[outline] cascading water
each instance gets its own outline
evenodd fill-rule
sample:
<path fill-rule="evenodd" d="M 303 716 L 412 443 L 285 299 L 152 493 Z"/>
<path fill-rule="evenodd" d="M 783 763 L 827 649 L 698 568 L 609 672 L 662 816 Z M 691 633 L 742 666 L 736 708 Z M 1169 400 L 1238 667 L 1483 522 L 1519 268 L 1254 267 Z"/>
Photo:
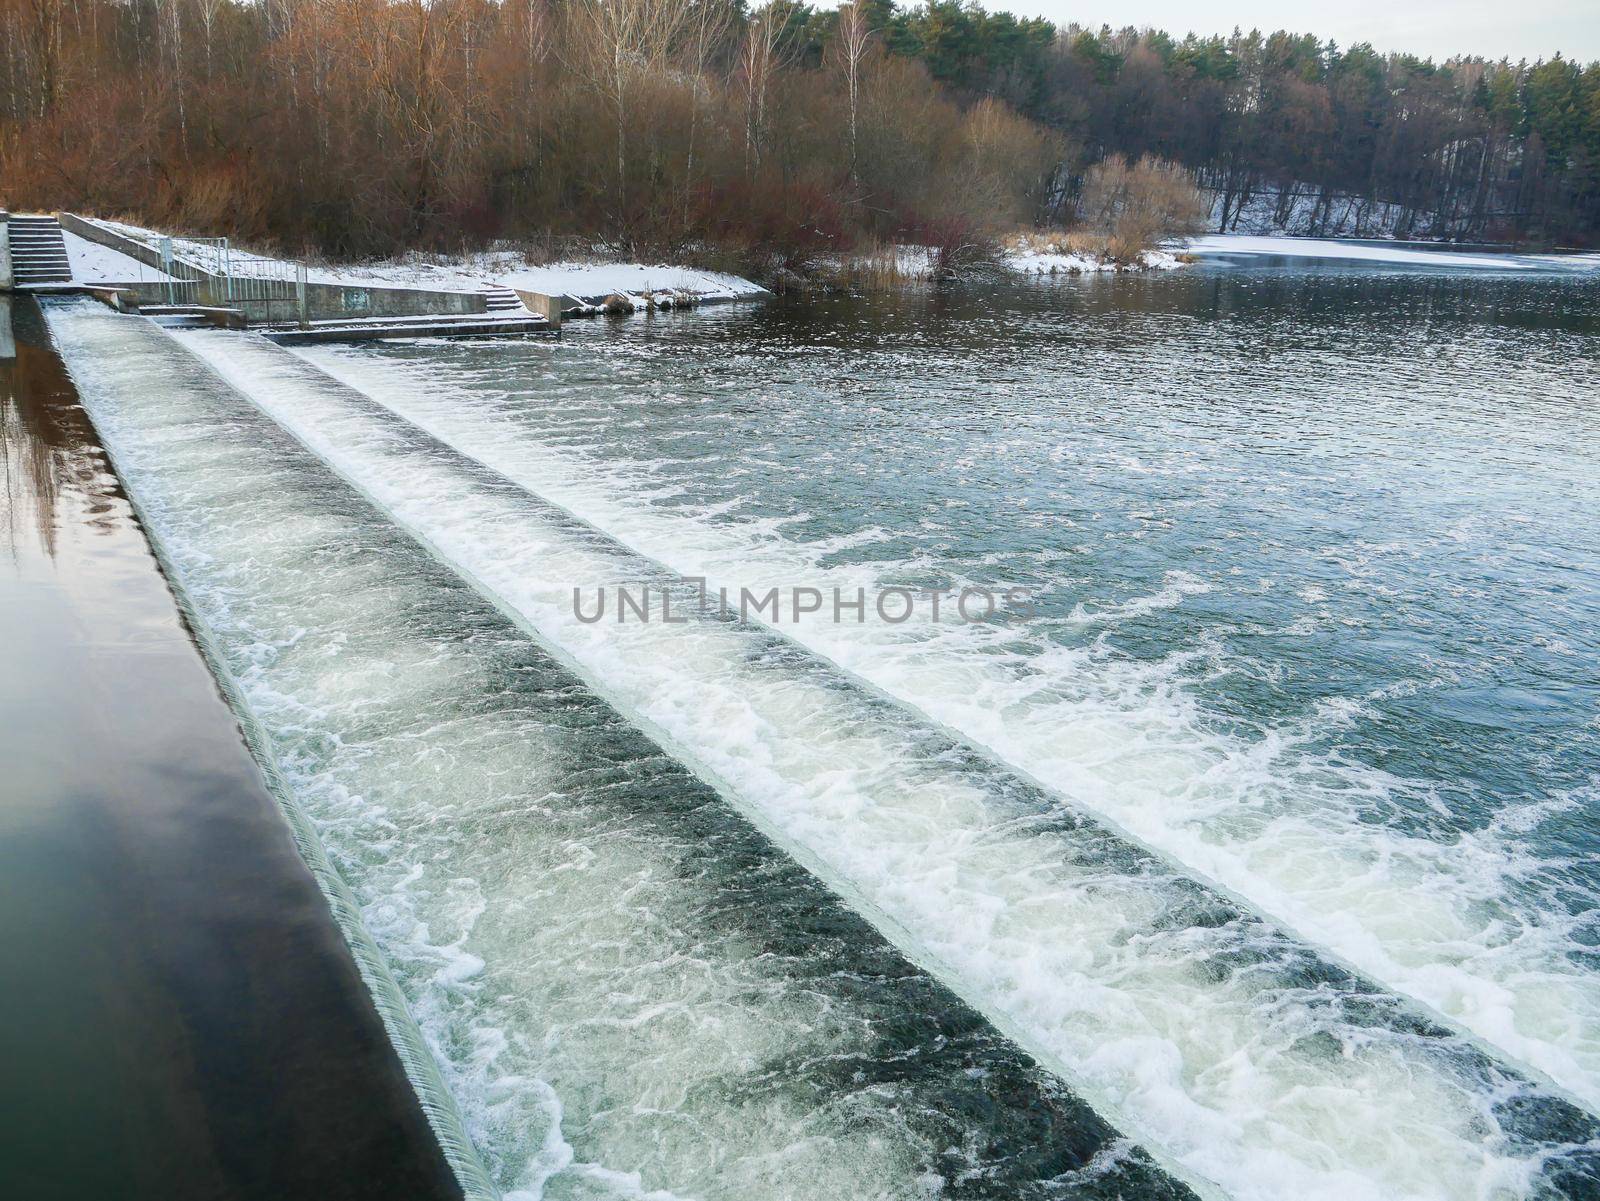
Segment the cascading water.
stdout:
<path fill-rule="evenodd" d="M 461 574 L 576 667 L 596 688 L 710 779 L 888 935 L 1140 1137 L 1235 1196 L 1370 1197 L 1524 1196 L 1566 1190 L 1585 1177 L 1592 1122 L 1569 1105 L 1508 1073 L 1471 1046 L 1138 851 L 1067 815 L 1049 796 L 761 630 L 726 622 L 586 624 L 574 616 L 569 588 L 662 578 L 658 568 L 347 388 L 266 343 L 199 333 L 183 340 Z"/>
<path fill-rule="evenodd" d="M 51 311 L 59 346 L 167 565 L 300 812 L 307 816 L 360 907 L 359 920 L 377 941 L 496 1185 L 513 1197 L 1174 1197 L 1189 1193 L 781 853 L 711 791 L 623 722 L 479 597 L 158 329 L 86 306 Z"/>
<path fill-rule="evenodd" d="M 1584 913 L 1596 889 L 1580 830 L 1593 734 L 1554 722 L 1490 736 L 1465 688 L 1487 652 L 1515 681 L 1492 694 L 1497 713 L 1533 702 L 1587 644 L 1589 534 L 1561 521 L 1583 510 L 1595 480 L 1579 395 L 1589 330 L 1547 290 L 1541 337 L 1467 327 L 1443 355 L 1416 343 L 1406 282 L 1334 282 L 1331 308 L 1272 282 L 1228 290 L 1201 276 L 983 299 L 1002 308 L 847 329 L 707 313 L 663 336 L 594 331 L 562 344 L 306 351 L 303 358 L 230 334 L 182 336 L 270 422 L 156 332 L 101 313 L 58 310 L 53 320 L 91 408 L 195 609 L 206 619 L 389 960 L 497 1183 L 547 1197 L 670 1191 L 710 1196 L 1160 1195 L 1177 1187 L 996 1033 L 997 1028 L 1191 1180 L 1238 1197 L 1588 1197 L 1598 1188 L 1595 1121 L 1516 1065 L 1530 1065 L 1592 1104 L 1600 1050 Z M 1045 602 L 1025 628 L 915 624 L 584 623 L 569 590 L 650 580 L 680 596 L 688 575 L 742 585 L 1028 584 Z M 1496 423 L 1470 393 L 1474 371 L 1538 409 L 1534 425 Z M 1042 349 L 1059 343 L 1065 307 L 1083 370 L 1057 399 Z M 1208 406 L 1185 389 L 1192 362 L 1241 396 Z M 1377 360 L 1411 404 L 1387 408 L 1364 366 Z M 1388 753 L 1375 765 L 1339 742 L 1352 729 Z M 1450 320 L 1451 284 L 1432 282 L 1425 313 Z M 596 693 L 701 778 L 690 777 L 593 697 Z M 1426 731 L 1413 745 L 1383 727 L 1392 710 Z M 1497 468 L 1464 500 L 1463 463 Z M 1346 527 L 1320 498 L 1367 506 Z M 1337 324 L 1364 337 L 1362 357 L 1342 353 Z M 967 354 L 932 343 L 949 317 Z M 1430 765 L 1444 748 L 1469 786 Z M 1552 573 L 1548 595 L 1506 588 Z M 1406 995 L 1484 1040 L 1463 1040 Z M 1340 388 L 1358 414 L 1318 407 Z"/>
<path fill-rule="evenodd" d="M 1587 326 L 1556 309 L 1546 332 L 1506 347 L 1503 328 L 1471 329 L 1451 345 L 1458 363 L 1412 348 L 1405 323 L 1372 330 L 1373 288 L 1394 311 L 1406 312 L 1405 282 L 1340 281 L 1327 313 L 1270 275 L 1262 288 L 1285 346 L 1264 357 L 1251 311 L 1230 324 L 1176 311 L 1098 311 L 1090 290 L 1069 386 L 1040 366 L 1059 354 L 1058 299 L 1005 314 L 1008 331 L 958 316 L 982 370 L 956 354 L 918 353 L 923 324 L 861 333 L 869 363 L 836 381 L 810 367 L 810 356 L 856 328 L 823 326 L 809 342 L 778 327 L 559 349 L 520 359 L 488 347 L 358 354 L 320 348 L 304 356 L 450 444 L 680 574 L 753 591 L 799 582 L 847 594 L 894 585 L 1027 584 L 1046 596 L 1044 617 L 1023 629 L 942 623 L 833 622 L 827 613 L 784 625 L 786 634 L 1236 895 L 1391 988 L 1417 999 L 1594 1106 L 1600 1105 L 1600 979 L 1594 964 L 1597 856 L 1572 853 L 1596 798 L 1596 724 L 1551 713 L 1561 694 L 1594 703 L 1577 664 L 1592 653 L 1600 547 L 1584 514 L 1600 501 L 1600 471 L 1578 402 L 1597 382 Z M 1561 304 L 1560 287 L 1595 290 L 1583 279 L 1566 285 L 1510 283 L 1506 306 Z M 1500 714 L 1523 706 L 1532 716 L 1524 737 L 1484 737 Z M 1352 729 L 1391 749 L 1380 764 L 1345 745 Z M 1362 505 L 1363 525 L 1327 520 L 1328 506 Z M 1402 406 L 1372 387 L 1374 360 Z M 900 474 L 874 478 L 888 444 Z M 1467 476 L 1490 500 L 1459 501 Z M 1414 632 L 1386 628 L 1396 603 Z M 1235 408 L 1206 405 L 1215 390 L 1228 388 Z M 1499 395 L 1516 397 L 1515 421 L 1495 408 Z M 1577 572 L 1553 550 L 1573 542 Z M 1189 365 L 1224 360 L 1199 378 Z"/>

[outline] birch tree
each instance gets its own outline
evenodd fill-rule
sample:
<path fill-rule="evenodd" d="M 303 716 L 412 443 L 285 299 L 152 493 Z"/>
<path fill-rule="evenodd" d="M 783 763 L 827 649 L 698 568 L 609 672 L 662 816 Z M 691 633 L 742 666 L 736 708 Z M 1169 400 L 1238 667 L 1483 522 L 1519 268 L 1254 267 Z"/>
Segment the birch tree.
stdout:
<path fill-rule="evenodd" d="M 872 37 L 864 0 L 853 0 L 840 10 L 839 27 L 839 53 L 846 84 L 848 112 L 848 167 L 851 183 L 859 185 L 858 162 L 858 124 L 863 63 Z"/>
<path fill-rule="evenodd" d="M 574 28 L 573 65 L 595 85 L 611 116 L 615 149 L 617 222 L 626 224 L 628 207 L 628 152 L 627 123 L 631 104 L 641 81 L 651 73 L 661 71 L 685 34 L 692 12 L 689 0 L 576 0 L 571 9 Z"/>
<path fill-rule="evenodd" d="M 745 161 L 747 174 L 754 174 L 760 167 L 766 131 L 766 112 L 772 80 L 780 64 L 780 44 L 788 9 L 782 0 L 770 0 L 750 17 L 741 51 L 740 65 L 745 95 Z"/>

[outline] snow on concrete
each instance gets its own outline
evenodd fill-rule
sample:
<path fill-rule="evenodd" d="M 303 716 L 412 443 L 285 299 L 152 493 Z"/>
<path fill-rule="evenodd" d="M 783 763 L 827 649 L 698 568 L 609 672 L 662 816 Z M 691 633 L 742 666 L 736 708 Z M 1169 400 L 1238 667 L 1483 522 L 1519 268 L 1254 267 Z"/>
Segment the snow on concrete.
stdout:
<path fill-rule="evenodd" d="M 665 293 L 686 294 L 702 300 L 726 300 L 764 296 L 767 290 L 737 275 L 659 264 L 653 266 L 635 263 L 561 263 L 538 267 L 528 267 L 498 275 L 496 281 L 505 286 L 548 294 L 561 294 L 586 299 L 602 297 L 615 293 L 643 296 Z"/>
<path fill-rule="evenodd" d="M 635 308 L 659 307 L 768 296 L 767 290 L 740 276 L 680 266 L 609 261 L 603 258 L 533 266 L 520 251 L 502 249 L 461 256 L 435 256 L 412 253 L 399 259 L 344 265 L 309 265 L 307 281 L 363 287 L 388 287 L 479 293 L 497 287 L 571 297 L 592 307 L 618 294 Z M 174 252 L 182 258 L 209 267 L 215 262 L 213 249 L 182 237 L 173 237 Z M 145 228 L 112 221 L 99 221 L 100 225 L 154 247 L 163 235 Z M 264 257 L 233 247 L 228 253 L 237 266 Z"/>
<path fill-rule="evenodd" d="M 143 282 L 168 282 L 170 277 L 159 269 L 149 266 L 118 251 L 89 241 L 69 231 L 63 230 L 63 237 L 74 282 L 85 284 L 137 284 Z"/>
<path fill-rule="evenodd" d="M 490 256 L 455 257 L 432 260 L 413 254 L 401 260 L 385 260 L 354 264 L 308 266 L 307 277 L 310 282 L 372 287 L 409 288 L 437 291 L 478 293 L 495 286 L 491 264 L 487 260 Z M 518 256 L 500 256 L 510 260 Z"/>
<path fill-rule="evenodd" d="M 468 256 L 426 257 L 414 254 L 398 261 L 310 269 L 311 279 L 344 284 L 474 291 L 503 288 L 572 298 L 587 306 L 599 305 L 615 295 L 636 309 L 768 296 L 767 290 L 739 276 L 680 266 L 598 260 L 532 265 L 519 252 L 493 251 Z"/>
<path fill-rule="evenodd" d="M 1600 270 L 1600 254 L 1517 254 L 1450 251 L 1399 243 L 1377 245 L 1332 239 L 1222 234 L 1213 234 L 1190 240 L 1188 252 L 1205 259 L 1259 258 L 1264 257 L 1314 259 L 1461 270 L 1540 271 Z"/>

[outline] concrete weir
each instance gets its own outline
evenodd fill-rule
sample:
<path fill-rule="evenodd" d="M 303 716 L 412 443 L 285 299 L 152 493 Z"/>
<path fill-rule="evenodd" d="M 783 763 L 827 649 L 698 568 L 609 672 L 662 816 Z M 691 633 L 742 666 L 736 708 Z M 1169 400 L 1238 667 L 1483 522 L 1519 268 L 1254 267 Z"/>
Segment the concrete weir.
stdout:
<path fill-rule="evenodd" d="M 6 949 L 7 986 L 0 998 L 0 1123 L 10 1136 L 0 1162 L 0 1197 L 60 1201 L 91 1197 L 167 1201 L 183 1198 L 460 1201 L 489 1194 L 441 1152 L 440 1119 L 420 1102 L 359 963 L 293 827 L 252 756 L 162 572 L 33 299 L 0 296 L 0 456 L 9 466 L 0 522 L 0 629 L 20 633 L 0 640 L 0 945 Z"/>
<path fill-rule="evenodd" d="M 0 289 L 89 296 L 120 312 L 141 314 L 167 325 L 257 329 L 283 345 L 425 338 L 497 338 L 557 334 L 565 317 L 688 308 L 708 303 L 755 298 L 768 293 L 744 281 L 719 282 L 707 289 L 650 287 L 647 270 L 623 263 L 620 275 L 574 285 L 567 291 L 542 292 L 523 286 L 529 279 L 514 271 L 504 282 L 489 275 L 454 273 L 433 279 L 434 286 L 390 282 L 379 273 L 345 272 L 236 249 L 226 237 L 177 236 L 71 213 L 20 215 L 0 213 Z M 558 271 L 552 287 L 572 280 Z"/>
<path fill-rule="evenodd" d="M 490 338 L 559 335 L 559 326 L 552 326 L 540 317 L 521 318 L 443 318 L 403 321 L 315 325 L 305 328 L 262 331 L 264 338 L 281 345 L 305 345 L 338 342 L 352 342 L 420 338 Z"/>
<path fill-rule="evenodd" d="M 429 337 L 507 336 L 544 332 L 554 324 L 523 309 L 515 294 L 503 289 L 463 290 L 342 283 L 314 279 L 304 263 L 229 253 L 224 239 L 174 245 L 172 238 L 152 242 L 104 222 L 64 212 L 59 215 L 60 228 L 78 238 L 113 251 L 156 277 L 100 290 L 115 294 L 99 296 L 120 310 L 236 328 L 246 326 L 296 326 L 310 341 Z"/>
<path fill-rule="evenodd" d="M 415 288 L 353 286 L 308 280 L 303 264 L 282 262 L 286 270 L 276 277 L 246 276 L 242 282 L 274 285 L 231 295 L 228 277 L 183 258 L 163 254 L 160 249 L 99 222 L 65 212 L 59 218 L 63 229 L 89 241 L 116 251 L 151 268 L 180 278 L 184 301 L 207 306 L 238 308 L 249 322 L 346 320 L 385 317 L 481 315 L 488 312 L 488 298 L 483 293 Z"/>

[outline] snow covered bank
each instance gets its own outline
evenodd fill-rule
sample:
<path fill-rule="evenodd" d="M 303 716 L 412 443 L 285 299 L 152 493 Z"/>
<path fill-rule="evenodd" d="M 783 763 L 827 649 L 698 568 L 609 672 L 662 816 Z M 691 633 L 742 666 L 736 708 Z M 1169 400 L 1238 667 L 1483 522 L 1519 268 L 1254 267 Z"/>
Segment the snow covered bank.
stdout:
<path fill-rule="evenodd" d="M 1400 204 L 1335 193 L 1324 194 L 1321 189 L 1309 184 L 1294 184 L 1281 188 L 1269 186 L 1254 189 L 1247 197 L 1231 197 L 1225 214 L 1223 192 L 1208 189 L 1212 202 L 1211 227 L 1239 234 L 1372 238 L 1404 238 L 1423 231 L 1433 231 L 1441 225 L 1433 213 L 1412 209 Z M 1467 221 L 1443 222 L 1448 233 L 1465 233 Z"/>
<path fill-rule="evenodd" d="M 1399 243 L 1377 245 L 1361 242 L 1319 238 L 1214 234 L 1192 239 L 1188 251 L 1203 259 L 1215 260 L 1277 258 L 1316 259 L 1398 266 L 1426 267 L 1456 270 L 1539 271 L 1600 271 L 1600 254 L 1526 254 L 1463 252 Z"/>
<path fill-rule="evenodd" d="M 132 285 L 143 283 L 167 283 L 171 278 L 166 273 L 118 251 L 89 241 L 68 230 L 63 230 L 62 235 L 74 282 L 85 284 L 109 284 Z"/>
<path fill-rule="evenodd" d="M 1161 249 L 1143 252 L 1136 264 L 1118 263 L 1106 257 L 1080 252 L 1045 249 L 1022 248 L 1007 250 L 1001 260 L 1006 269 L 1022 274 L 1046 275 L 1145 270 L 1164 270 L 1182 266 L 1183 262 L 1176 253 Z"/>
<path fill-rule="evenodd" d="M 427 256 L 412 254 L 398 261 L 312 269 L 312 277 L 325 282 L 478 291 L 497 287 L 567 297 L 591 305 L 599 305 L 618 295 L 640 307 L 670 305 L 674 301 L 696 303 L 768 296 L 767 290 L 739 276 L 680 266 L 597 260 L 532 265 L 517 251 L 493 251 L 465 256 Z"/>
<path fill-rule="evenodd" d="M 1147 251 L 1134 263 L 1120 262 L 1094 251 L 1073 249 L 1059 236 L 1021 234 L 1008 239 L 992 262 L 1008 272 L 1025 275 L 1064 275 L 1168 269 L 1184 265 L 1177 252 L 1165 250 Z M 917 245 L 899 245 L 842 262 L 837 266 L 841 282 L 849 284 L 861 277 L 902 281 L 930 281 L 939 274 L 937 248 Z"/>

